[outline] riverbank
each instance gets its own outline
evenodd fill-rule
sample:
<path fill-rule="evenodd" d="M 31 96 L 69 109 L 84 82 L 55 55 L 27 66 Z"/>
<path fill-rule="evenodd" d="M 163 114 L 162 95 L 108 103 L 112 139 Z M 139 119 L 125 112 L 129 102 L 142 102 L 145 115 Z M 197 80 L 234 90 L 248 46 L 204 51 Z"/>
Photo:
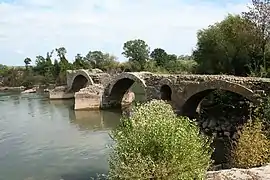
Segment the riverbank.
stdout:
<path fill-rule="evenodd" d="M 4 86 L 0 87 L 0 92 L 11 91 L 22 91 L 26 88 L 22 86 L 18 87 L 9 87 Z"/>
<path fill-rule="evenodd" d="M 239 169 L 235 168 L 226 170 L 214 171 L 209 171 L 207 174 L 207 180 L 250 180 L 269 180 L 270 178 L 270 164 L 268 164 L 268 165 L 256 168 L 246 169 Z"/>
<path fill-rule="evenodd" d="M 49 92 L 49 90 L 54 88 L 56 86 L 46 87 L 48 86 L 39 85 L 41 86 L 36 85 L 38 86 L 34 86 L 33 88 L 27 89 L 27 88 L 23 86 L 17 87 L 11 87 L 3 86 L 1 87 L 0 85 L 0 92 L 14 92 L 29 93 L 45 92 Z"/>

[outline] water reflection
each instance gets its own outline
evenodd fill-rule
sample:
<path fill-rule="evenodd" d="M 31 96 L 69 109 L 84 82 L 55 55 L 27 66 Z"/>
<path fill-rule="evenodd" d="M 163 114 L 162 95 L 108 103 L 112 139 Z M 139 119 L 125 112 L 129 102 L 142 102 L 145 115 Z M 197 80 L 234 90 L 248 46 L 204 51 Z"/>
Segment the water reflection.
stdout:
<path fill-rule="evenodd" d="M 4 179 L 19 180 L 23 179 L 70 180 L 80 180 L 89 179 L 99 173 L 105 173 L 109 170 L 107 161 L 109 149 L 106 147 L 113 142 L 107 133 L 112 129 L 118 125 L 121 114 L 120 111 L 74 111 L 72 107 L 74 103 L 72 100 L 62 101 L 50 101 L 45 97 L 35 94 L 23 95 L 13 94 L 0 94 L 0 180 Z"/>
<path fill-rule="evenodd" d="M 121 111 L 75 111 L 71 109 L 69 111 L 70 122 L 73 124 L 78 126 L 80 130 L 96 130 L 94 131 L 101 130 L 106 130 L 114 128 L 119 124 L 119 121 L 121 117 Z"/>

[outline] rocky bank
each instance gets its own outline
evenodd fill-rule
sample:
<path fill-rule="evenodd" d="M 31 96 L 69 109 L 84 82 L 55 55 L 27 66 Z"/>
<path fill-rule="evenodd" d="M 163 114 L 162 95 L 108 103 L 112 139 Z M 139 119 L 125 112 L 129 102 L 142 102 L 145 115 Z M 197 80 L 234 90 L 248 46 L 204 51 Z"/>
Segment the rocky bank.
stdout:
<path fill-rule="evenodd" d="M 249 169 L 237 169 L 235 168 L 226 170 L 214 171 L 209 171 L 207 174 L 207 180 L 270 180 L 270 164 L 267 165 L 262 167 L 261 167 Z"/>

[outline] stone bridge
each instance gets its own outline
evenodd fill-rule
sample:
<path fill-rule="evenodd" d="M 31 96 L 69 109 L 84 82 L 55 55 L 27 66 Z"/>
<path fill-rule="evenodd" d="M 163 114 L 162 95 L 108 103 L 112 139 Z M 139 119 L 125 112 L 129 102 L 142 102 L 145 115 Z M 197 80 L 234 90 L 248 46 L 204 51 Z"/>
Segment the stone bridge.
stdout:
<path fill-rule="evenodd" d="M 270 93 L 270 79 L 249 77 L 240 77 L 224 75 L 191 75 L 169 74 L 157 74 L 146 72 L 128 72 L 112 75 L 105 73 L 96 73 L 86 70 L 78 70 L 74 71 L 67 71 L 67 86 L 64 88 L 59 88 L 50 93 L 50 99 L 62 99 L 75 97 L 75 109 L 90 109 L 105 108 L 120 105 L 125 94 L 133 84 L 135 82 L 141 86 L 144 92 L 144 102 L 153 99 L 161 99 L 169 101 L 175 109 L 180 111 L 181 114 L 190 116 L 194 115 L 201 100 L 214 90 L 222 90 L 234 92 L 242 96 L 255 103 L 259 103 L 259 99 L 264 95 Z"/>

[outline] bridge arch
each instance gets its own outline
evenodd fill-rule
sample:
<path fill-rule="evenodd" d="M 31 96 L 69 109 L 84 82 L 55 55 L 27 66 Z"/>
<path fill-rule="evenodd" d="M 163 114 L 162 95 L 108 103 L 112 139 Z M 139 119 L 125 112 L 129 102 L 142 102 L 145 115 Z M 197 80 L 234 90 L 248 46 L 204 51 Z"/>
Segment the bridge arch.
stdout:
<path fill-rule="evenodd" d="M 164 79 L 162 79 L 159 86 L 160 94 L 160 98 L 161 100 L 172 101 L 173 97 L 172 98 L 173 94 L 172 81 L 170 79 L 166 78 Z"/>
<path fill-rule="evenodd" d="M 126 72 L 118 75 L 110 82 L 107 93 L 108 97 L 107 97 L 109 102 L 117 106 L 121 105 L 121 102 L 125 94 L 135 82 L 140 85 L 143 89 L 144 93 L 146 92 L 146 87 L 147 87 L 144 80 L 141 78 L 135 73 L 132 73 Z"/>
<path fill-rule="evenodd" d="M 186 86 L 184 90 L 183 101 L 182 109 L 181 110 L 183 115 L 188 116 L 192 118 L 196 115 L 196 110 L 202 100 L 208 95 L 215 90 L 223 90 L 235 93 L 240 95 L 244 97 L 252 102 L 256 104 L 258 103 L 258 100 L 252 90 L 242 85 L 230 82 L 221 80 L 212 80 L 214 81 L 205 82 L 201 82 L 197 84 L 193 84 Z"/>
<path fill-rule="evenodd" d="M 82 69 L 83 70 L 80 70 L 76 71 L 76 72 L 73 76 L 71 80 L 71 86 L 69 90 L 69 91 L 73 92 L 77 92 L 81 89 L 84 88 L 89 85 L 93 85 L 94 83 L 92 79 L 86 71 Z"/>

